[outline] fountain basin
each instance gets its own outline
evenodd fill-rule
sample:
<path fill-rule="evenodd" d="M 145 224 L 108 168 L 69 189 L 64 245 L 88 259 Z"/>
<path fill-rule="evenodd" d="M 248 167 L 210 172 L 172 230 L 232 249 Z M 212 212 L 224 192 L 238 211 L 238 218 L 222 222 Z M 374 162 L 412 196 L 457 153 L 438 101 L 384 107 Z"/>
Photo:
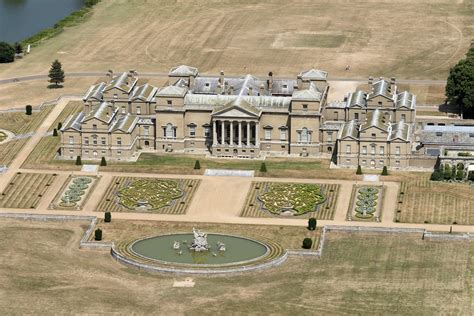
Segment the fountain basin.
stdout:
<path fill-rule="evenodd" d="M 193 233 L 176 233 L 172 234 L 153 236 L 136 240 L 120 242 L 112 246 L 111 253 L 116 260 L 124 264 L 143 270 L 154 272 L 163 272 L 183 274 L 221 274 L 250 271 L 277 265 L 285 261 L 287 257 L 287 251 L 274 241 L 261 238 L 257 240 L 250 238 L 225 234 L 213 233 L 207 233 L 207 239 L 210 249 L 206 251 L 196 251 L 189 249 L 193 240 Z M 225 244 L 225 251 L 219 251 L 218 242 Z M 180 249 L 174 249 L 175 240 L 181 243 Z"/>

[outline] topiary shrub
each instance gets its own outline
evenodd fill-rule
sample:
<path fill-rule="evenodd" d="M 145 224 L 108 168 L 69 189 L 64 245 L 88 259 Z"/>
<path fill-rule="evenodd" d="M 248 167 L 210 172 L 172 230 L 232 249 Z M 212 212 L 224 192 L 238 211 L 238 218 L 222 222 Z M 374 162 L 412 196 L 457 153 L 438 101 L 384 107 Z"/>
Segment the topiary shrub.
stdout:
<path fill-rule="evenodd" d="M 262 162 L 260 168 L 260 172 L 267 172 L 267 168 L 265 162 Z"/>
<path fill-rule="evenodd" d="M 107 163 L 105 157 L 102 157 L 101 159 L 100 166 L 107 166 Z"/>
<path fill-rule="evenodd" d="M 447 180 L 451 179 L 452 173 L 451 166 L 448 164 L 446 164 L 444 170 L 444 175 L 443 175 L 445 180 Z"/>
<path fill-rule="evenodd" d="M 200 162 L 199 160 L 196 160 L 194 165 L 194 169 L 197 170 L 201 169 Z"/>
<path fill-rule="evenodd" d="M 53 134 L 51 134 L 55 137 L 59 136 L 58 135 L 57 129 L 55 129 L 57 128 L 53 129 Z"/>
<path fill-rule="evenodd" d="M 105 211 L 104 218 L 104 222 L 108 222 L 107 223 L 111 222 L 111 212 L 107 211 L 106 213 Z"/>
<path fill-rule="evenodd" d="M 76 160 L 75 165 L 79 166 L 82 165 L 81 156 L 77 156 Z"/>
<path fill-rule="evenodd" d="M 32 106 L 30 105 L 26 105 L 25 108 L 26 115 L 32 115 Z"/>
<path fill-rule="evenodd" d="M 383 166 L 383 169 L 381 175 L 383 176 L 387 176 L 388 174 L 388 170 L 386 166 Z"/>
<path fill-rule="evenodd" d="M 360 165 L 358 165 L 356 173 L 358 175 L 362 175 L 363 174 L 362 169 Z"/>
<path fill-rule="evenodd" d="M 443 180 L 443 175 L 442 173 L 438 171 L 435 171 L 431 174 L 430 179 L 432 181 L 439 181 Z"/>
<path fill-rule="evenodd" d="M 310 218 L 309 217 L 308 224 L 308 229 L 310 230 L 314 230 L 316 229 L 317 221 L 314 217 Z"/>
<path fill-rule="evenodd" d="M 95 231 L 95 240 L 98 241 L 102 240 L 102 230 L 99 228 L 98 227 Z"/>
<path fill-rule="evenodd" d="M 59 122 L 58 123 L 57 129 L 60 130 L 61 130 L 62 126 L 62 124 L 63 123 Z"/>
<path fill-rule="evenodd" d="M 312 245 L 312 239 L 310 238 L 304 238 L 302 246 L 303 249 L 311 249 Z"/>

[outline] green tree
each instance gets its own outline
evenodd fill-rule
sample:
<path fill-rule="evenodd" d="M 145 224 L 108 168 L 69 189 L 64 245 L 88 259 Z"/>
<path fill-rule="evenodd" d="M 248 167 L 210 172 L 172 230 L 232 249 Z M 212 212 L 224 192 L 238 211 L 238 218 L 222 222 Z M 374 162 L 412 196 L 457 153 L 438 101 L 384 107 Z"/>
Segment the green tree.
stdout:
<path fill-rule="evenodd" d="M 0 63 L 9 63 L 14 61 L 15 55 L 15 49 L 9 44 L 5 42 L 0 42 Z"/>
<path fill-rule="evenodd" d="M 32 106 L 30 105 L 26 105 L 25 108 L 26 115 L 32 115 Z"/>
<path fill-rule="evenodd" d="M 194 169 L 196 170 L 201 169 L 200 163 L 199 160 L 196 160 L 194 165 Z"/>
<path fill-rule="evenodd" d="M 98 227 L 95 231 L 95 240 L 98 241 L 102 240 L 102 230 L 99 228 Z"/>
<path fill-rule="evenodd" d="M 62 122 L 58 122 L 58 124 L 57 129 L 60 130 L 61 130 L 62 126 Z"/>
<path fill-rule="evenodd" d="M 21 43 L 17 42 L 14 45 L 15 53 L 18 54 L 24 53 L 23 52 L 23 47 Z"/>
<path fill-rule="evenodd" d="M 78 166 L 82 165 L 81 156 L 78 155 L 76 158 L 76 159 L 75 165 L 79 165 Z"/>
<path fill-rule="evenodd" d="M 53 136 L 56 137 L 58 136 L 58 133 L 56 128 L 54 128 L 53 131 Z"/>
<path fill-rule="evenodd" d="M 264 173 L 267 172 L 267 168 L 265 162 L 262 162 L 260 168 L 260 172 Z"/>
<path fill-rule="evenodd" d="M 430 180 L 435 181 L 439 181 L 443 180 L 443 174 L 440 172 L 436 170 L 431 174 Z"/>
<path fill-rule="evenodd" d="M 360 165 L 358 165 L 357 169 L 356 174 L 359 175 L 363 174 L 362 169 Z"/>
<path fill-rule="evenodd" d="M 464 178 L 464 170 L 460 169 L 458 169 L 456 175 L 456 179 L 459 180 L 463 180 Z"/>
<path fill-rule="evenodd" d="M 311 230 L 315 230 L 317 225 L 317 221 L 314 217 L 310 217 L 312 218 L 309 218 L 308 223 L 308 229 Z"/>
<path fill-rule="evenodd" d="M 111 222 L 111 212 L 107 211 L 106 213 L 105 211 L 104 218 L 104 222 Z"/>
<path fill-rule="evenodd" d="M 104 157 L 101 158 L 100 166 L 107 166 L 106 158 Z"/>
<path fill-rule="evenodd" d="M 304 238 L 302 246 L 302 248 L 307 249 L 311 249 L 312 245 L 312 239 L 310 238 Z"/>
<path fill-rule="evenodd" d="M 48 82 L 53 83 L 58 87 L 60 83 L 63 83 L 65 79 L 65 75 L 61 64 L 58 60 L 55 60 L 52 64 L 49 73 L 48 77 L 50 78 Z"/>
<path fill-rule="evenodd" d="M 455 66 L 451 68 L 447 81 L 446 88 L 445 87 L 446 100 L 449 104 L 457 107 L 463 117 L 474 117 L 474 44 L 472 44 L 467 54 L 465 59 L 460 60 Z"/>
<path fill-rule="evenodd" d="M 383 169 L 381 175 L 383 176 L 387 176 L 388 174 L 388 170 L 386 166 L 383 166 Z"/>

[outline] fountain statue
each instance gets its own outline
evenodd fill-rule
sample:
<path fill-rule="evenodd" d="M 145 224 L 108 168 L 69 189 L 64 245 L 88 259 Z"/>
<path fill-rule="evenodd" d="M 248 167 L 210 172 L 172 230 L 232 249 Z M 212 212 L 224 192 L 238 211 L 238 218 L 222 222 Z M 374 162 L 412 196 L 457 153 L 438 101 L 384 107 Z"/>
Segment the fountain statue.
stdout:
<path fill-rule="evenodd" d="M 173 249 L 177 250 L 181 248 L 181 244 L 177 241 L 174 241 L 173 248 Z"/>
<path fill-rule="evenodd" d="M 205 233 L 201 232 L 193 227 L 193 230 L 194 238 L 191 245 L 190 250 L 193 250 L 197 252 L 205 251 L 209 250 L 210 246 L 208 245 L 207 238 L 207 233 Z"/>

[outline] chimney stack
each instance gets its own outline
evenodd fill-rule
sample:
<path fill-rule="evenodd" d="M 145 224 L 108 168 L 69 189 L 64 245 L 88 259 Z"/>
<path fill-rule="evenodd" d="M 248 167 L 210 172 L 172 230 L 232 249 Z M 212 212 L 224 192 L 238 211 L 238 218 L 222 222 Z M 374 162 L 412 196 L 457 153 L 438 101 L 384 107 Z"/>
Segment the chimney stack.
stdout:
<path fill-rule="evenodd" d="M 109 69 L 106 74 L 106 80 L 108 84 L 112 79 L 113 77 L 113 71 Z"/>
<path fill-rule="evenodd" d="M 235 86 L 231 85 L 230 86 L 229 94 L 232 95 L 234 94 L 234 87 Z"/>
<path fill-rule="evenodd" d="M 224 82 L 224 72 L 222 69 L 220 72 L 219 83 L 222 85 Z"/>
<path fill-rule="evenodd" d="M 222 90 L 222 87 L 220 83 L 218 83 L 217 86 L 217 94 L 221 94 Z"/>
<path fill-rule="evenodd" d="M 271 70 L 268 74 L 268 88 L 270 92 L 271 93 L 273 86 L 273 73 Z"/>
<path fill-rule="evenodd" d="M 261 84 L 259 88 L 260 92 L 260 95 L 264 95 L 265 93 L 265 88 L 264 84 Z"/>
<path fill-rule="evenodd" d="M 253 95 L 253 88 L 251 85 L 248 89 L 248 95 L 251 96 Z"/>
<path fill-rule="evenodd" d="M 373 78 L 371 75 L 368 80 L 368 84 L 371 85 L 373 84 Z"/>

